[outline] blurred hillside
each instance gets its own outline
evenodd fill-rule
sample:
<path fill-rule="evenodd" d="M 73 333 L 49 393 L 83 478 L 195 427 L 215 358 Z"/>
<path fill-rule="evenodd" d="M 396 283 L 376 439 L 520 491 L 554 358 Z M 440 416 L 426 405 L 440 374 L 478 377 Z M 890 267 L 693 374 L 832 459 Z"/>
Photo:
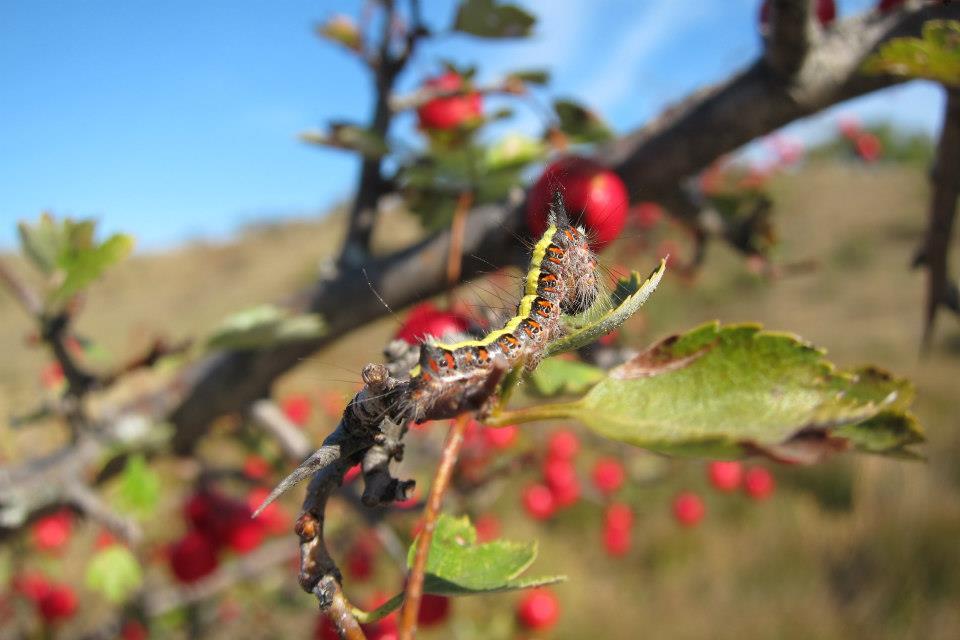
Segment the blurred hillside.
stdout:
<path fill-rule="evenodd" d="M 960 326 L 952 317 L 941 317 L 937 343 L 928 358 L 918 357 L 924 275 L 907 269 L 922 232 L 927 202 L 926 176 L 920 166 L 818 162 L 776 178 L 772 186 L 781 245 L 777 262 L 813 265 L 769 282 L 747 272 L 742 261 L 716 242 L 697 281 L 689 285 L 671 273 L 645 308 L 645 316 L 625 329 L 626 342 L 638 348 L 661 336 L 712 319 L 761 322 L 768 328 L 794 332 L 827 349 L 832 360 L 845 367 L 869 361 L 915 380 L 918 391 L 917 413 L 928 432 L 927 463 L 847 456 L 810 469 L 776 468 L 779 492 L 765 504 L 709 493 L 702 461 L 672 461 L 664 482 L 636 483 L 623 496 L 639 510 L 633 552 L 623 560 L 606 558 L 599 540 L 598 507 L 580 504 L 546 526 L 537 526 L 518 515 L 517 485 L 501 494 L 491 509 L 503 517 L 506 537 L 540 539 L 536 573 L 567 573 L 571 581 L 556 588 L 566 606 L 555 638 L 956 638 L 960 625 L 960 421 L 957 398 L 960 369 Z M 313 277 L 319 263 L 337 248 L 342 219 L 334 215 L 323 221 L 256 227 L 225 245 L 190 245 L 165 254 L 135 256 L 92 288 L 76 328 L 118 359 L 137 352 L 159 333 L 172 338 L 202 336 L 231 311 L 282 297 Z M 388 319 L 354 333 L 282 379 L 279 392 L 349 391 L 363 363 L 377 360 L 396 323 Z M 28 319 L 5 292 L 0 300 L 0 416 L 31 410 L 38 394 L 43 355 L 27 346 Z M 431 632 L 423 637 L 498 637 L 515 595 L 458 600 L 456 628 Z M 670 498 L 682 487 L 704 492 L 709 513 L 701 528 L 680 531 L 669 516 Z M 643 271 L 654 263 L 654 248 L 628 237 L 610 261 Z M 17 459 L 29 435 L 0 428 L 0 456 Z M 305 599 L 302 606 L 283 609 L 287 631 L 312 624 L 314 607 Z M 223 624 L 221 637 L 255 634 L 271 628 L 241 617 Z M 593 446 L 629 457 L 641 469 L 651 457 L 584 437 Z M 257 620 L 274 614 L 263 601 L 247 612 Z M 416 230 L 399 218 L 396 243 Z M 310 437 L 320 440 L 327 425 L 313 424 Z M 462 297 L 474 296 L 476 289 L 465 286 Z"/>

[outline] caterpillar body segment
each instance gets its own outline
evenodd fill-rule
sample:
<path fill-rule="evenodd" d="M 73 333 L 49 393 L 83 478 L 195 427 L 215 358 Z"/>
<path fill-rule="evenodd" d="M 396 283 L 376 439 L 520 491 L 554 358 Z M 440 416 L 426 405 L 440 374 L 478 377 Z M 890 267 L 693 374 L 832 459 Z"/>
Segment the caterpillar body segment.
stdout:
<path fill-rule="evenodd" d="M 524 281 L 524 290 L 515 315 L 500 328 L 479 339 L 454 343 L 426 342 L 421 347 L 419 363 L 410 373 L 410 392 L 406 414 L 409 419 L 418 421 L 453 417 L 467 411 L 483 411 L 503 376 L 514 367 L 523 366 L 531 370 L 537 365 L 547 344 L 561 334 L 561 315 L 581 313 L 592 305 L 598 294 L 598 283 L 595 273 L 596 262 L 583 230 L 571 225 L 563 204 L 562 195 L 558 192 L 554 197 L 548 219 L 549 226 L 533 249 L 529 268 Z"/>

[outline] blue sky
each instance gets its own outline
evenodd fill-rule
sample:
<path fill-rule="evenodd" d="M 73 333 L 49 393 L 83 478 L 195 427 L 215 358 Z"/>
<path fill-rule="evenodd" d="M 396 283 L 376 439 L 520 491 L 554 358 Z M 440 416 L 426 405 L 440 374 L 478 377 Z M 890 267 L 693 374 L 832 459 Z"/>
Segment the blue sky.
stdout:
<path fill-rule="evenodd" d="M 335 118 L 365 121 L 370 105 L 370 78 L 351 55 L 312 36 L 311 26 L 332 11 L 358 16 L 362 2 L 167 0 L 163 2 L 7 0 L 0 8 L 0 249 L 15 245 L 15 220 L 35 217 L 42 210 L 79 217 L 98 217 L 106 231 L 126 230 L 136 235 L 141 249 L 163 248 L 194 237 L 223 238 L 242 224 L 260 219 L 315 214 L 350 196 L 359 163 L 350 153 L 312 148 L 296 140 L 297 133 Z M 695 88 L 722 79 L 757 56 L 760 46 L 755 24 L 758 0 L 530 0 L 523 2 L 541 18 L 534 39 L 501 43 L 448 35 L 426 45 L 400 81 L 409 90 L 438 69 L 440 57 L 479 65 L 481 80 L 494 80 L 513 68 L 549 67 L 553 73 L 550 95 L 582 97 L 622 132 L 636 127 Z M 943 106 L 938 89 L 923 83 L 916 83 L 840 106 L 831 113 L 791 126 L 789 133 L 805 139 L 830 131 L 837 112 L 858 114 L 865 119 L 891 119 L 912 127 L 935 132 Z M 427 21 L 438 28 L 448 24 L 456 3 L 451 0 L 424 1 Z M 540 125 L 536 115 L 519 104 L 512 128 L 537 134 Z M 839 0 L 841 12 L 852 12 L 873 4 L 872 0 Z M 412 117 L 399 119 L 396 134 L 414 136 Z"/>

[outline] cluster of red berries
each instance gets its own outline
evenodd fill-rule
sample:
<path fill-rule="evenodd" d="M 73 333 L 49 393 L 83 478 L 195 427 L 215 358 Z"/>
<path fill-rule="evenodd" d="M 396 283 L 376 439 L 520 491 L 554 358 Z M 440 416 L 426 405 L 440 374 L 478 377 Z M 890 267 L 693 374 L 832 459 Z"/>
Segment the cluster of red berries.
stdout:
<path fill-rule="evenodd" d="M 549 519 L 561 508 L 571 506 L 580 498 L 581 490 L 578 475 L 573 461 L 580 448 L 579 438 L 571 431 L 559 430 L 550 435 L 547 448 L 547 454 L 542 467 L 542 482 L 526 487 L 522 493 L 523 505 L 529 516 L 537 520 Z"/>
<path fill-rule="evenodd" d="M 429 301 L 413 307 L 408 314 L 402 326 L 394 336 L 412 345 L 421 344 L 428 336 L 438 338 L 455 334 L 461 334 L 467 332 L 473 324 L 470 318 L 465 314 L 456 310 L 441 310 Z"/>
<path fill-rule="evenodd" d="M 426 132 L 445 131 L 452 131 L 475 124 L 482 119 L 483 109 L 483 100 L 480 93 L 465 89 L 463 76 L 451 70 L 439 76 L 428 79 L 424 82 L 424 88 L 442 93 L 448 92 L 454 95 L 438 97 L 428 101 L 418 108 L 417 112 L 420 128 Z"/>
<path fill-rule="evenodd" d="M 191 583 L 212 573 L 218 567 L 220 554 L 227 549 L 239 554 L 245 554 L 257 548 L 267 535 L 288 534 L 291 525 L 288 517 L 277 502 L 271 505 L 256 519 L 252 518 L 253 509 L 266 498 L 268 491 L 258 487 L 249 494 L 247 502 L 240 501 L 211 489 L 201 489 L 186 502 L 185 515 L 190 527 L 186 534 L 169 547 L 168 556 L 171 569 L 177 580 L 183 583 Z"/>
<path fill-rule="evenodd" d="M 774 493 L 776 484 L 773 476 L 767 468 L 756 466 L 745 469 L 741 463 L 734 461 L 713 461 L 708 466 L 708 477 L 711 484 L 716 490 L 727 494 L 741 489 L 751 498 L 758 501 L 767 499 Z M 691 491 L 684 491 L 676 496 L 672 505 L 674 516 L 678 523 L 686 527 L 696 527 L 706 514 L 706 509 L 703 499 L 697 494 Z"/>
<path fill-rule="evenodd" d="M 49 625 L 56 624 L 73 617 L 77 610 L 78 600 L 76 593 L 69 584 L 51 581 L 44 575 L 37 573 L 24 573 L 13 578 L 13 590 L 33 603 L 42 619 Z"/>

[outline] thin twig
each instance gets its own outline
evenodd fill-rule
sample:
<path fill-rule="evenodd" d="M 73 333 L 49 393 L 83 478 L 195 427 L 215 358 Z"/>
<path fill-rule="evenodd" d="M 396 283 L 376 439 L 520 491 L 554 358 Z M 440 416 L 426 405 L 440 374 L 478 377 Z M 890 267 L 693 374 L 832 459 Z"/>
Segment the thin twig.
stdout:
<path fill-rule="evenodd" d="M 459 196 L 451 225 L 451 240 L 447 263 L 447 280 L 448 286 L 452 287 L 460 281 L 462 270 L 462 255 L 466 218 L 474 199 L 472 191 L 465 191 Z"/>
<path fill-rule="evenodd" d="M 426 505 L 423 527 L 418 537 L 414 562 L 408 577 L 404 597 L 404 603 L 401 613 L 399 639 L 404 640 L 412 640 L 415 635 L 417 620 L 422 593 L 427 560 L 436 522 L 440 512 L 443 495 L 448 485 L 464 439 L 464 435 L 471 418 L 470 414 L 463 414 L 453 421 L 444 446 L 440 463 L 437 469 Z"/>
<path fill-rule="evenodd" d="M 326 614 L 337 628 L 341 636 L 346 640 L 366 640 L 365 634 L 351 611 L 351 606 L 343 594 L 339 584 L 332 576 L 326 576 L 324 580 L 324 588 L 332 594 L 331 604 Z"/>
<path fill-rule="evenodd" d="M 256 424 L 276 440 L 285 456 L 298 461 L 303 460 L 311 451 L 310 444 L 303 432 L 294 424 L 272 400 L 262 399 L 253 403 L 250 414 Z"/>

